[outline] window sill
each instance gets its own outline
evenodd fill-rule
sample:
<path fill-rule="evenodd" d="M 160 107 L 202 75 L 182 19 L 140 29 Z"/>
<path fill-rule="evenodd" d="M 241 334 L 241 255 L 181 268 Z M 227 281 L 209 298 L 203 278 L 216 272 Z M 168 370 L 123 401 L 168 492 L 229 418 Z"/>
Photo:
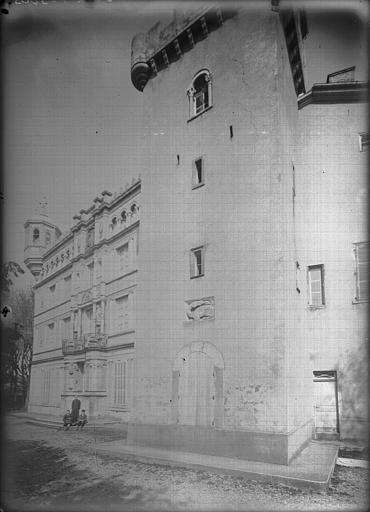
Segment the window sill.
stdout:
<path fill-rule="evenodd" d="M 194 276 L 190 276 L 190 279 L 195 279 L 199 278 L 204 277 L 204 273 L 202 273 L 202 274 Z"/>
<path fill-rule="evenodd" d="M 210 105 L 201 112 L 191 117 L 187 120 L 187 124 L 188 123 L 199 117 L 205 113 L 206 112 L 210 110 L 213 106 L 214 105 Z"/>
<path fill-rule="evenodd" d="M 307 306 L 310 311 L 312 311 L 326 309 L 326 305 L 317 306 L 311 305 L 309 305 Z"/>
<path fill-rule="evenodd" d="M 357 304 L 361 304 L 363 303 L 365 304 L 369 302 L 369 299 L 355 299 L 357 298 L 353 299 L 352 303 L 353 305 Z"/>
<path fill-rule="evenodd" d="M 113 338 L 118 336 L 131 334 L 136 332 L 135 331 L 135 330 L 131 328 L 131 329 L 124 330 L 119 332 L 115 332 L 109 335 L 109 338 Z"/>
<path fill-rule="evenodd" d="M 192 190 L 194 190 L 202 187 L 206 184 L 203 182 L 195 185 L 192 185 Z"/>
<path fill-rule="evenodd" d="M 128 412 L 130 411 L 130 407 L 127 405 L 120 405 L 116 404 L 118 405 L 113 405 L 110 409 L 111 411 L 120 412 Z"/>

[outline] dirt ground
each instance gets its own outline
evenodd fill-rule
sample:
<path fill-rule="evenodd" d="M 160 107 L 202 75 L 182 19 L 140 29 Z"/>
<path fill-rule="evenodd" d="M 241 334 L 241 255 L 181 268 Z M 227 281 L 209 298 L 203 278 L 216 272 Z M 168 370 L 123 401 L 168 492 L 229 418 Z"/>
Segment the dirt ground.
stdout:
<path fill-rule="evenodd" d="M 209 472 L 141 462 L 129 455 L 119 458 L 97 455 L 94 450 L 94 444 L 124 437 L 122 432 L 112 430 L 98 431 L 60 431 L 28 424 L 17 418 L 9 418 L 6 427 L 6 438 L 7 456 L 3 457 L 2 472 L 3 476 L 1 502 L 4 512 L 29 510 L 72 511 L 97 510 L 101 511 L 162 510 L 362 510 L 368 510 L 368 473 L 366 469 L 336 466 L 330 487 L 327 491 L 298 490 L 281 485 L 258 482 L 228 475 L 217 475 Z"/>

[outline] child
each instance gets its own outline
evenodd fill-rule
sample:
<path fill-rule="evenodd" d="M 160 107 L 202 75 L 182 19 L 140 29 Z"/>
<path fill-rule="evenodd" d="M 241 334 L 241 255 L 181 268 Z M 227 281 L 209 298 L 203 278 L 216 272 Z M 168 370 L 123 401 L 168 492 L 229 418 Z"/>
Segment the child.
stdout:
<path fill-rule="evenodd" d="M 85 412 L 85 408 L 84 410 L 83 408 L 80 414 L 78 419 L 77 430 L 82 430 L 84 426 L 87 422 L 87 416 Z"/>
<path fill-rule="evenodd" d="M 63 430 L 69 430 L 69 428 L 71 425 L 71 417 L 70 410 L 67 410 L 65 415 L 63 417 Z"/>

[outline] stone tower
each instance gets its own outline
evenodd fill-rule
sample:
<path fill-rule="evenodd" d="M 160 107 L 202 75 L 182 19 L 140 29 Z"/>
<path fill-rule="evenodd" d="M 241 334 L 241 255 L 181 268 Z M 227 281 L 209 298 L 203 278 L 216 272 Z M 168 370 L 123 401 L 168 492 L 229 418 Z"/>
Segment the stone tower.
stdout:
<path fill-rule="evenodd" d="M 42 267 L 42 258 L 45 252 L 51 247 L 52 247 L 61 234 L 60 229 L 54 224 L 50 220 L 48 216 L 48 204 L 46 198 L 42 198 L 36 210 L 36 213 L 24 223 L 25 233 L 25 238 L 24 261 L 27 267 L 37 280 Z"/>

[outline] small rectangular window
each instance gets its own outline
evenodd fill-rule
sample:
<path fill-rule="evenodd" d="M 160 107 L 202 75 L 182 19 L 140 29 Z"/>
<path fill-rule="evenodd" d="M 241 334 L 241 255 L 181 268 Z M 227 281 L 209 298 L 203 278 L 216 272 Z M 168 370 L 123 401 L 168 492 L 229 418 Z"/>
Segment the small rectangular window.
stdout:
<path fill-rule="evenodd" d="M 367 149 L 369 145 L 369 134 L 365 132 L 363 132 L 359 134 L 359 147 L 361 152 L 367 150 Z"/>
<path fill-rule="evenodd" d="M 368 258 L 368 242 L 363 242 L 354 244 L 355 257 L 356 269 L 355 276 L 356 274 L 356 296 L 355 298 L 356 302 L 365 301 L 366 303 L 369 299 L 368 294 Z"/>
<path fill-rule="evenodd" d="M 198 187 L 204 184 L 204 162 L 202 157 L 200 157 L 193 162 L 192 184 L 193 189 Z"/>
<path fill-rule="evenodd" d="M 199 248 L 192 249 L 190 252 L 190 278 L 194 278 L 203 276 L 204 274 L 204 247 L 197 247 Z"/>
<path fill-rule="evenodd" d="M 323 265 L 322 264 L 318 265 L 308 266 L 308 281 L 309 301 L 309 305 L 313 307 L 321 307 L 325 305 L 324 288 L 324 284 Z"/>

